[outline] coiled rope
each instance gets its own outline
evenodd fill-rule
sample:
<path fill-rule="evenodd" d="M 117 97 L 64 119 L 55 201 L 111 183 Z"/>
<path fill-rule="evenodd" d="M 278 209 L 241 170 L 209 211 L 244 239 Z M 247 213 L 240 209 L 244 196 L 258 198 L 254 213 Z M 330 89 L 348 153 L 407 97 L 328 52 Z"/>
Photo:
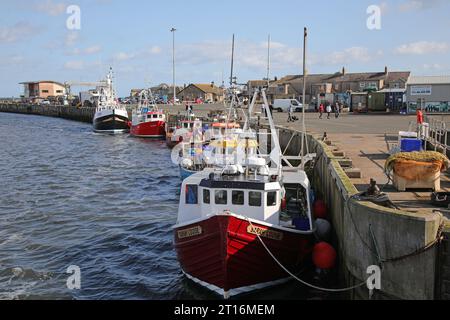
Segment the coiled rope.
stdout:
<path fill-rule="evenodd" d="M 255 232 L 256 235 L 260 242 L 267 252 L 278 265 L 291 277 L 297 281 L 308 287 L 321 291 L 337 293 L 340 292 L 344 292 L 353 290 L 363 286 L 367 284 L 367 280 L 361 283 L 351 287 L 345 288 L 334 289 L 328 288 L 323 288 L 309 283 L 301 279 L 285 267 L 275 256 L 270 250 L 257 232 Z M 248 222 L 253 230 L 256 230 L 251 221 L 248 217 L 245 217 Z"/>

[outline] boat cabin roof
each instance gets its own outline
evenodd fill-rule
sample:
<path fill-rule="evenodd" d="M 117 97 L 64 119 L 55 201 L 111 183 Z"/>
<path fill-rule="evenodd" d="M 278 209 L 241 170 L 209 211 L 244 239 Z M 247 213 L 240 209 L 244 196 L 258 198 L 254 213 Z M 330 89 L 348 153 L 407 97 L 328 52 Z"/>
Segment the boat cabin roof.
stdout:
<path fill-rule="evenodd" d="M 212 126 L 214 128 L 240 128 L 240 125 L 236 123 L 213 123 Z"/>
<path fill-rule="evenodd" d="M 236 175 L 214 175 L 210 174 L 207 178 L 202 179 L 200 183 L 200 187 L 215 189 L 237 189 L 262 190 L 260 191 L 279 189 L 280 187 L 279 181 L 278 177 L 270 176 L 263 176 L 259 175 L 255 176 L 251 174 L 248 178 L 244 174 Z"/>

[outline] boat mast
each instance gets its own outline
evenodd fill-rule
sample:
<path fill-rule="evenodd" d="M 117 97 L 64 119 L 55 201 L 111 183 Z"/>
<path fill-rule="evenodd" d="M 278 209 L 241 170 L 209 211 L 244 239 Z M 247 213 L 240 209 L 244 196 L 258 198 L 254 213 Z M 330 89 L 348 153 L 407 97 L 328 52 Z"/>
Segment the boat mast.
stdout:
<path fill-rule="evenodd" d="M 233 33 L 232 42 L 232 46 L 231 63 L 231 70 L 230 83 L 230 87 L 233 87 L 234 79 L 234 73 L 233 75 L 234 69 L 234 58 L 235 40 L 235 36 Z"/>
<path fill-rule="evenodd" d="M 271 37 L 269 33 L 268 40 L 268 52 L 267 69 L 267 88 L 269 88 L 270 84 L 270 69 L 271 59 L 270 55 L 271 43 Z"/>
<path fill-rule="evenodd" d="M 306 141 L 305 142 L 306 134 L 305 114 L 306 88 L 306 79 L 307 75 L 306 66 L 306 54 L 307 50 L 306 49 L 308 32 L 306 26 L 304 29 L 304 35 L 303 56 L 303 83 L 302 104 L 302 126 L 301 147 L 301 163 L 302 171 L 305 167 L 304 158 L 304 149 Z"/>

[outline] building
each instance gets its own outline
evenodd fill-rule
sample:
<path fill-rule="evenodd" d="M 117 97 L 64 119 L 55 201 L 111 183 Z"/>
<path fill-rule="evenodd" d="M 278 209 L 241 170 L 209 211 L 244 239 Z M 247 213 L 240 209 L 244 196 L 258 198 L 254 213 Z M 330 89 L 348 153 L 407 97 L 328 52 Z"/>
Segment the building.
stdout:
<path fill-rule="evenodd" d="M 305 100 L 307 104 L 313 104 L 317 106 L 318 103 L 332 103 L 335 101 L 329 101 L 331 96 L 337 94 L 341 95 L 341 100 L 348 100 L 349 96 L 352 92 L 363 92 L 378 91 L 384 89 L 405 89 L 410 75 L 410 71 L 390 72 L 387 67 L 381 72 L 348 73 L 344 67 L 340 72 L 332 74 L 311 74 L 306 77 L 306 95 Z M 269 88 L 268 94 L 271 99 L 284 99 L 295 98 L 302 102 L 303 88 L 303 75 L 290 75 L 272 83 Z M 346 97 L 342 96 L 344 94 L 348 95 Z"/>
<path fill-rule="evenodd" d="M 407 109 L 409 113 L 414 113 L 420 107 L 428 113 L 439 112 L 450 112 L 450 75 L 448 76 L 419 76 L 411 77 L 407 85 L 406 95 Z"/>
<path fill-rule="evenodd" d="M 169 85 L 164 83 L 150 88 L 154 97 L 158 99 L 163 99 L 161 100 L 168 101 L 169 99 L 173 99 L 173 85 Z M 140 93 L 145 89 L 131 89 L 130 96 L 130 98 L 137 101 L 139 99 Z M 178 95 L 183 89 L 183 87 L 176 86 L 176 91 L 177 97 L 178 99 Z"/>
<path fill-rule="evenodd" d="M 386 109 L 392 112 L 398 111 L 402 111 L 404 108 L 405 100 L 406 88 L 394 89 L 396 88 L 387 88 L 389 89 L 384 89 L 379 91 L 380 93 L 384 93 L 385 95 L 385 101 Z"/>
<path fill-rule="evenodd" d="M 24 82 L 20 84 L 24 86 L 24 92 L 23 97 L 25 100 L 34 102 L 37 100 L 48 99 L 49 97 L 53 97 L 64 96 L 66 93 L 66 88 L 64 84 L 58 82 L 52 81 L 37 81 L 33 82 Z"/>
<path fill-rule="evenodd" d="M 177 97 L 182 101 L 195 101 L 200 99 L 204 102 L 210 101 L 211 102 L 222 102 L 224 99 L 224 90 L 218 87 L 213 83 L 209 84 L 191 84 L 187 86 L 179 92 Z"/>

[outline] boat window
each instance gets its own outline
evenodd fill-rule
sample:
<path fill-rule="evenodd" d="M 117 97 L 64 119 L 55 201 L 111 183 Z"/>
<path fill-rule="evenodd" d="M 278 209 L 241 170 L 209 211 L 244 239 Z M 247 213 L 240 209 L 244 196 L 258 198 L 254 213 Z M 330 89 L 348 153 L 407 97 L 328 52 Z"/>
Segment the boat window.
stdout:
<path fill-rule="evenodd" d="M 232 204 L 235 205 L 244 205 L 244 192 L 242 191 L 232 191 Z"/>
<path fill-rule="evenodd" d="M 220 205 L 227 205 L 227 191 L 225 190 L 219 190 L 215 192 L 215 204 Z"/>
<path fill-rule="evenodd" d="M 267 206 L 276 206 L 277 202 L 277 193 L 275 192 L 269 192 L 267 195 Z"/>
<path fill-rule="evenodd" d="M 261 192 L 255 192 L 251 191 L 250 193 L 249 191 L 249 205 L 255 207 L 260 207 L 262 203 L 262 196 Z"/>
<path fill-rule="evenodd" d="M 210 204 L 210 190 L 206 189 L 204 189 L 203 192 L 203 202 L 206 204 Z"/>
<path fill-rule="evenodd" d="M 153 114 L 153 118 L 157 118 L 159 116 L 155 114 L 154 116 Z"/>
<path fill-rule="evenodd" d="M 198 204 L 198 186 L 196 185 L 186 185 L 186 204 L 192 204 L 190 205 Z"/>

